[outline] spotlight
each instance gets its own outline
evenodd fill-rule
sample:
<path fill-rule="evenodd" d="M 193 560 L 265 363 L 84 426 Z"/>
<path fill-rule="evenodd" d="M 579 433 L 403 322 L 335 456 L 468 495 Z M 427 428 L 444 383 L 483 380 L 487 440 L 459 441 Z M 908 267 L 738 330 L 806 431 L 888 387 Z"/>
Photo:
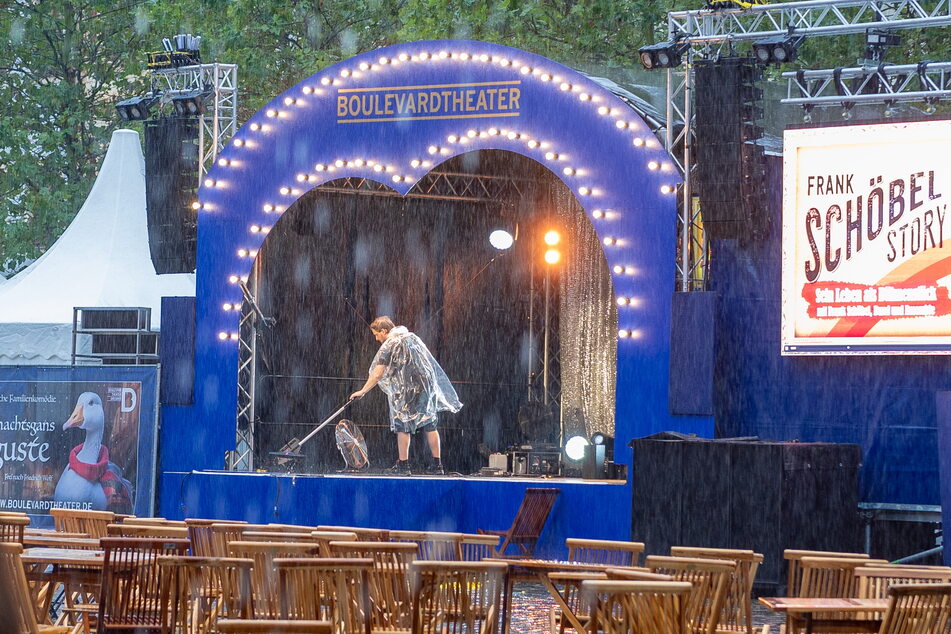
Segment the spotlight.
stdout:
<path fill-rule="evenodd" d="M 590 439 L 590 443 L 593 445 L 604 445 L 608 452 L 613 452 L 614 446 L 614 438 L 601 432 L 595 432 Z"/>
<path fill-rule="evenodd" d="M 669 41 L 643 47 L 639 49 L 640 62 L 644 68 L 650 70 L 660 68 L 673 68 L 679 66 L 682 61 L 682 55 L 690 46 L 686 43 L 673 41 Z"/>
<path fill-rule="evenodd" d="M 206 107 L 206 102 L 211 93 L 207 91 L 194 90 L 192 91 L 185 91 L 171 98 L 175 111 L 178 116 L 196 116 L 204 114 Z"/>
<path fill-rule="evenodd" d="M 158 97 L 151 95 L 135 97 L 118 102 L 115 107 L 120 117 L 125 121 L 137 121 L 149 119 L 151 116 L 151 107 L 158 101 Z"/>
<path fill-rule="evenodd" d="M 489 241 L 491 246 L 501 251 L 509 249 L 514 244 L 514 239 L 511 233 L 503 229 L 496 229 L 489 234 Z"/>
<path fill-rule="evenodd" d="M 756 59 L 763 64 L 781 64 L 795 60 L 798 55 L 798 50 L 804 40 L 804 36 L 798 36 L 790 34 L 784 34 L 761 39 L 753 42 L 753 49 Z"/>
<path fill-rule="evenodd" d="M 550 230 L 544 234 L 544 242 L 548 245 L 552 246 L 557 245 L 560 241 L 560 233 L 554 230 Z"/>
<path fill-rule="evenodd" d="M 583 436 L 577 435 L 571 437 L 565 442 L 564 449 L 564 454 L 568 462 L 577 463 L 581 462 L 583 460 L 584 456 L 585 447 L 589 445 L 589 441 Z"/>
<path fill-rule="evenodd" d="M 550 249 L 545 252 L 544 257 L 545 261 L 549 264 L 555 264 L 559 262 L 561 258 L 561 255 L 559 251 L 555 249 Z"/>

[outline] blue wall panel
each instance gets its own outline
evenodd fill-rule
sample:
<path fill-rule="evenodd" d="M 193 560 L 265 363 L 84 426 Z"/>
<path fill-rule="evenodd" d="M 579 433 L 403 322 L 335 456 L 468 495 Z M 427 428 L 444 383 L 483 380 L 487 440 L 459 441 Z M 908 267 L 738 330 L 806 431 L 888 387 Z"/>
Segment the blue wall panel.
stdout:
<path fill-rule="evenodd" d="M 951 389 L 951 360 L 944 356 L 781 357 L 780 352 L 781 198 L 782 159 L 768 156 L 768 186 L 772 227 L 768 239 L 751 244 L 726 239 L 713 243 L 712 290 L 719 294 L 715 325 L 716 332 L 715 413 L 718 437 L 755 435 L 765 439 L 857 443 L 864 449 L 860 499 L 869 502 L 918 504 L 939 504 L 939 488 L 935 396 L 937 391 Z"/>

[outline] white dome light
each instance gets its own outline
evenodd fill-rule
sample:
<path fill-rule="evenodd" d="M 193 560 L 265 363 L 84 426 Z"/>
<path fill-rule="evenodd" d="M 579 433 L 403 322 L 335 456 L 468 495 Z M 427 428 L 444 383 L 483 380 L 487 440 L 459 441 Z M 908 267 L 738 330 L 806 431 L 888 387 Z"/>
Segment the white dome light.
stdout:
<path fill-rule="evenodd" d="M 567 458 L 571 461 L 578 462 L 582 460 L 584 456 L 584 447 L 588 445 L 589 441 L 584 437 L 579 435 L 569 438 L 565 444 L 564 452 Z"/>
<path fill-rule="evenodd" d="M 491 232 L 489 236 L 489 243 L 495 248 L 499 250 L 506 250 L 512 246 L 514 242 L 514 237 L 507 231 L 502 229 L 498 229 Z"/>

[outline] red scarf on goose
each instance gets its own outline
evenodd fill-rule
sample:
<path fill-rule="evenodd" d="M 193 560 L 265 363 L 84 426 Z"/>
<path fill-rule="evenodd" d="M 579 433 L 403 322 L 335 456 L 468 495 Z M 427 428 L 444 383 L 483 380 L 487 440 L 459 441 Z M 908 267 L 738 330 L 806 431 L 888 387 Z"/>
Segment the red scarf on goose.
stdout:
<path fill-rule="evenodd" d="M 99 482 L 108 469 L 109 454 L 107 447 L 101 446 L 97 462 L 92 464 L 80 461 L 77 456 L 83 445 L 78 445 L 71 450 L 69 457 L 69 465 L 72 470 L 88 481 L 93 482 Z"/>

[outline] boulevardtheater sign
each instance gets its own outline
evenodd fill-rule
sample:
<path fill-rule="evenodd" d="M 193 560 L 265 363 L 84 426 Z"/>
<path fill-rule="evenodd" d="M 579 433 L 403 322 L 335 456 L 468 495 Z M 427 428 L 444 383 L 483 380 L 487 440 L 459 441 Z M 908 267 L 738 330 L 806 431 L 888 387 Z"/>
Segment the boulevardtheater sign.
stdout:
<path fill-rule="evenodd" d="M 507 81 L 411 86 L 401 86 L 337 89 L 337 123 L 385 122 L 392 121 L 520 116 L 521 103 L 520 80 Z"/>

